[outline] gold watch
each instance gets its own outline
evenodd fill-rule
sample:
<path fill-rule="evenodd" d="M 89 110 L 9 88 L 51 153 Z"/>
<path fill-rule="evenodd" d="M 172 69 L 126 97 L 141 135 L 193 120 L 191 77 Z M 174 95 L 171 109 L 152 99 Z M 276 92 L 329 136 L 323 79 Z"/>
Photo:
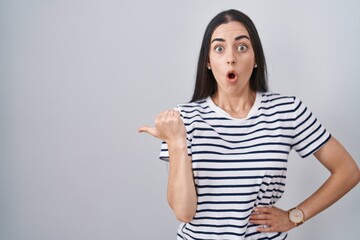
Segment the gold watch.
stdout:
<path fill-rule="evenodd" d="M 296 207 L 289 210 L 288 211 L 288 215 L 289 221 L 293 223 L 296 227 L 304 223 L 305 219 L 304 213 L 298 208 L 297 209 Z"/>

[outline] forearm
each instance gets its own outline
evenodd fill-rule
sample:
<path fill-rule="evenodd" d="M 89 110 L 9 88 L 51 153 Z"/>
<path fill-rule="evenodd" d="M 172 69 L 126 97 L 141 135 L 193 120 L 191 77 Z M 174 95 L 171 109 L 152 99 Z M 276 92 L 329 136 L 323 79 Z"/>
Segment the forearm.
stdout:
<path fill-rule="evenodd" d="M 168 145 L 169 151 L 170 160 L 169 165 L 169 174 L 167 196 L 170 207 L 173 209 L 175 215 L 178 220 L 183 222 L 187 222 L 191 221 L 196 212 L 197 204 L 197 197 L 193 177 L 191 157 L 188 156 L 187 152 L 187 148 L 186 144 L 177 144 L 175 145 Z"/>
<path fill-rule="evenodd" d="M 359 171 L 356 167 L 355 169 L 348 169 L 348 171 L 341 172 L 337 173 L 333 173 L 328 179 L 317 191 L 304 201 L 298 206 L 304 213 L 306 221 L 316 215 L 330 206 L 338 200 L 354 187 L 359 181 Z"/>

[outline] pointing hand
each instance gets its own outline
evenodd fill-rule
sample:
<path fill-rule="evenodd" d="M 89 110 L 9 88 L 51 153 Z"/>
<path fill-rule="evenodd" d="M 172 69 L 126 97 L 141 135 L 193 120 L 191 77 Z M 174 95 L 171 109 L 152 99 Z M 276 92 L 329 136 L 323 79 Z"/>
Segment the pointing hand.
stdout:
<path fill-rule="evenodd" d="M 175 110 L 165 110 L 158 115 L 155 120 L 155 126 L 153 127 L 147 126 L 143 126 L 138 129 L 140 133 L 144 132 L 149 134 L 155 137 L 168 143 L 186 143 L 186 130 L 184 124 L 182 120 L 179 112 Z"/>

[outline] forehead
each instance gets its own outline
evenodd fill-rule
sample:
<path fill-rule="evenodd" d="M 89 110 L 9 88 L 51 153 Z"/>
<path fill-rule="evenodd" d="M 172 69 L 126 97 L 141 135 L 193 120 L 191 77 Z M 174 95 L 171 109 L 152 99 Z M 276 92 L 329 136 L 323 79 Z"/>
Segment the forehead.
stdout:
<path fill-rule="evenodd" d="M 217 27 L 214 31 L 212 35 L 211 39 L 218 38 L 223 38 L 236 36 L 241 35 L 245 35 L 249 37 L 250 38 L 249 34 L 247 30 L 243 24 L 237 21 L 233 21 L 231 22 L 222 24 Z"/>

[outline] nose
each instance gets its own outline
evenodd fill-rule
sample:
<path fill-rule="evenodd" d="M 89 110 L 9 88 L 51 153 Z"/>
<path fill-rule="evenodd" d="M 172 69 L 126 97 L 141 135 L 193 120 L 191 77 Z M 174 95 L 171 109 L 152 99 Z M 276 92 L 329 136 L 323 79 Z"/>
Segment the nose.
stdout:
<path fill-rule="evenodd" d="M 231 51 L 228 55 L 227 59 L 227 63 L 233 65 L 231 64 L 235 64 L 236 63 L 234 53 Z"/>

